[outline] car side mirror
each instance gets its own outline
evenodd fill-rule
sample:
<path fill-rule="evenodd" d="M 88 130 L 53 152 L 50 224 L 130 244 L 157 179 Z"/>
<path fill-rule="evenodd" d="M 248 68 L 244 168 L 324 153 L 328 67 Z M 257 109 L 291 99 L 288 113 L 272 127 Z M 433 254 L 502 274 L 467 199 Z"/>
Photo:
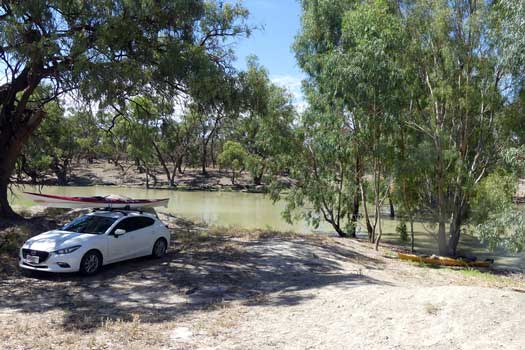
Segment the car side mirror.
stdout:
<path fill-rule="evenodd" d="M 117 237 L 122 235 L 126 233 L 126 230 L 122 229 L 116 229 L 114 232 L 114 236 Z"/>

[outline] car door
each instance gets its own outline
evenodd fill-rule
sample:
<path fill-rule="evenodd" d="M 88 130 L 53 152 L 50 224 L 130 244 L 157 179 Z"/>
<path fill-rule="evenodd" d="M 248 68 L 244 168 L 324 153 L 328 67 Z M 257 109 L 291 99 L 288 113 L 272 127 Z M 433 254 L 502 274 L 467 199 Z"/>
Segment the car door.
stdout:
<path fill-rule="evenodd" d="M 112 261 L 117 261 L 151 254 L 154 242 L 152 240 L 154 236 L 153 232 L 155 220 L 151 218 L 143 216 L 132 216 L 134 217 L 125 218 L 112 229 L 112 232 L 109 237 L 109 241 L 108 248 L 112 257 Z M 126 233 L 116 238 L 113 234 L 116 229 L 124 229 Z"/>
<path fill-rule="evenodd" d="M 141 245 L 138 247 L 137 253 L 139 256 L 150 255 L 152 252 L 155 237 L 154 232 L 154 228 L 155 220 L 151 218 L 143 216 L 145 217 L 140 217 L 138 224 L 139 228 L 136 233 L 137 237 L 137 243 Z"/>
<path fill-rule="evenodd" d="M 140 239 L 140 230 L 143 226 L 140 217 L 128 217 L 119 222 L 111 231 L 108 237 L 108 249 L 111 260 L 113 262 L 131 258 L 138 256 L 141 244 Z M 118 229 L 122 229 L 126 231 L 126 233 L 119 236 L 115 236 L 114 233 Z"/>

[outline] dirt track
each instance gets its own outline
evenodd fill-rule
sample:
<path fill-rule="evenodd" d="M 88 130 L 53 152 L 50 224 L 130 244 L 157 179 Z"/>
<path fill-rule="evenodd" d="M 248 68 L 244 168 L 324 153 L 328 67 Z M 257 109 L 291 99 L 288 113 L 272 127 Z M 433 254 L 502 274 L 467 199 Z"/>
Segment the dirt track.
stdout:
<path fill-rule="evenodd" d="M 387 251 L 376 253 L 366 243 L 334 238 L 277 235 L 262 233 L 228 235 L 179 226 L 171 253 L 161 260 L 141 259 L 107 266 L 98 276 L 86 279 L 75 275 L 61 276 L 40 274 L 33 276 L 8 276 L 0 281 L 0 349 L 88 348 L 99 349 L 380 349 L 522 349 L 525 345 L 525 283 L 521 275 L 510 277 L 468 273 L 447 269 L 434 269 L 401 262 Z"/>

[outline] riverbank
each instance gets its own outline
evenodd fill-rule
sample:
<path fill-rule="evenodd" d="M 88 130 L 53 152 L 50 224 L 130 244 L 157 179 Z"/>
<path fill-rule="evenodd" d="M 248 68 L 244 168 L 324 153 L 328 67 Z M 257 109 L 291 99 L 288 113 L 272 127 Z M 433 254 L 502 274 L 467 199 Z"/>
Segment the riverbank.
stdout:
<path fill-rule="evenodd" d="M 170 187 L 169 182 L 165 173 L 160 166 L 153 170 L 156 180 L 156 183 L 151 175 L 147 177 L 145 172 L 140 172 L 138 168 L 132 162 L 124 162 L 118 165 L 104 161 L 95 160 L 92 164 L 84 161 L 72 164 L 71 171 L 67 183 L 61 185 L 74 186 L 90 186 L 99 185 L 118 186 L 140 188 L 145 188 L 147 181 L 150 189 L 172 189 L 193 191 L 197 190 L 202 191 L 240 191 L 261 193 L 267 191 L 264 184 L 256 185 L 248 172 L 245 171 L 236 176 L 234 185 L 231 181 L 231 175 L 227 170 L 222 171 L 215 168 L 207 168 L 207 174 L 202 174 L 202 169 L 185 169 L 183 174 L 177 172 L 177 174 L 174 179 L 175 186 Z M 43 184 L 48 185 L 58 185 L 57 177 L 51 174 L 44 178 Z M 20 183 L 29 183 L 29 179 L 27 178 Z M 282 180 L 286 183 L 286 178 Z"/>
<path fill-rule="evenodd" d="M 465 349 L 488 348 L 520 349 L 525 342 L 525 326 L 519 311 L 525 308 L 525 279 L 523 274 L 446 268 L 434 268 L 400 261 L 387 246 L 376 252 L 367 242 L 324 236 L 273 232 L 265 230 L 248 231 L 205 226 L 168 215 L 161 215 L 172 231 L 172 249 L 163 260 L 140 259 L 106 266 L 98 276 L 86 278 L 75 275 L 21 275 L 18 270 L 2 273 L 0 281 L 0 348 L 17 349 L 33 349 L 45 344 L 47 348 L 92 349 L 334 349 Z M 79 213 L 55 212 L 33 217 L 30 222 L 9 228 L 32 235 L 31 231 L 58 224 Z M 30 339 L 39 339 L 34 346 Z"/>
<path fill-rule="evenodd" d="M 37 192 L 42 190 L 44 193 L 69 196 L 104 196 L 112 194 L 128 196 L 134 198 L 169 198 L 168 208 L 156 208 L 161 212 L 169 213 L 178 217 L 213 226 L 244 228 L 250 230 L 263 228 L 268 230 L 283 231 L 291 231 L 296 233 L 334 235 L 333 227 L 322 221 L 318 227 L 313 227 L 304 220 L 296 220 L 291 224 L 284 220 L 282 216 L 286 203 L 282 201 L 274 202 L 263 194 L 259 194 L 229 191 L 179 191 L 136 188 L 113 186 L 47 186 L 43 190 L 37 187 L 14 187 L 10 200 L 14 209 L 26 217 L 32 217 L 34 210 L 42 210 L 35 207 L 35 203 L 25 197 L 21 191 Z M 462 256 L 475 256 L 482 260 L 488 258 L 496 260 L 493 267 L 497 269 L 507 270 L 511 269 L 525 272 L 525 253 L 516 254 L 498 248 L 493 252 L 489 251 L 472 233 L 467 231 L 462 234 L 457 253 Z M 415 243 L 415 250 L 421 254 L 435 254 L 437 243 L 432 222 L 418 221 L 414 223 Z M 400 222 L 398 218 L 391 218 L 386 215 L 382 217 L 383 229 L 382 244 L 389 244 L 409 249 L 410 242 L 402 241 L 397 230 Z M 356 230 L 359 237 L 366 238 L 367 234 L 364 220 L 360 219 Z"/>

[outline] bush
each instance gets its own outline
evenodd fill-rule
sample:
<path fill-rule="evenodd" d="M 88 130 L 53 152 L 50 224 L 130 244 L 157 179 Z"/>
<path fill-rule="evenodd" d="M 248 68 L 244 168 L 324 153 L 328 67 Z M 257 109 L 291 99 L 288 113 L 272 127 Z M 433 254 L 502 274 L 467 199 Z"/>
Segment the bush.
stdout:
<path fill-rule="evenodd" d="M 23 243 L 26 236 L 22 234 L 16 230 L 12 229 L 7 229 L 0 232 L 0 254 L 15 255 L 20 247 Z"/>
<path fill-rule="evenodd" d="M 406 242 L 408 241 L 408 237 L 407 226 L 405 221 L 401 221 L 396 227 L 396 232 L 399 234 L 401 241 Z"/>
<path fill-rule="evenodd" d="M 236 173 L 240 173 L 244 169 L 247 156 L 246 152 L 242 145 L 237 142 L 232 141 L 228 141 L 223 145 L 223 150 L 218 159 L 221 167 L 227 168 L 232 171 L 232 177 L 231 175 L 232 184 L 235 184 Z"/>

